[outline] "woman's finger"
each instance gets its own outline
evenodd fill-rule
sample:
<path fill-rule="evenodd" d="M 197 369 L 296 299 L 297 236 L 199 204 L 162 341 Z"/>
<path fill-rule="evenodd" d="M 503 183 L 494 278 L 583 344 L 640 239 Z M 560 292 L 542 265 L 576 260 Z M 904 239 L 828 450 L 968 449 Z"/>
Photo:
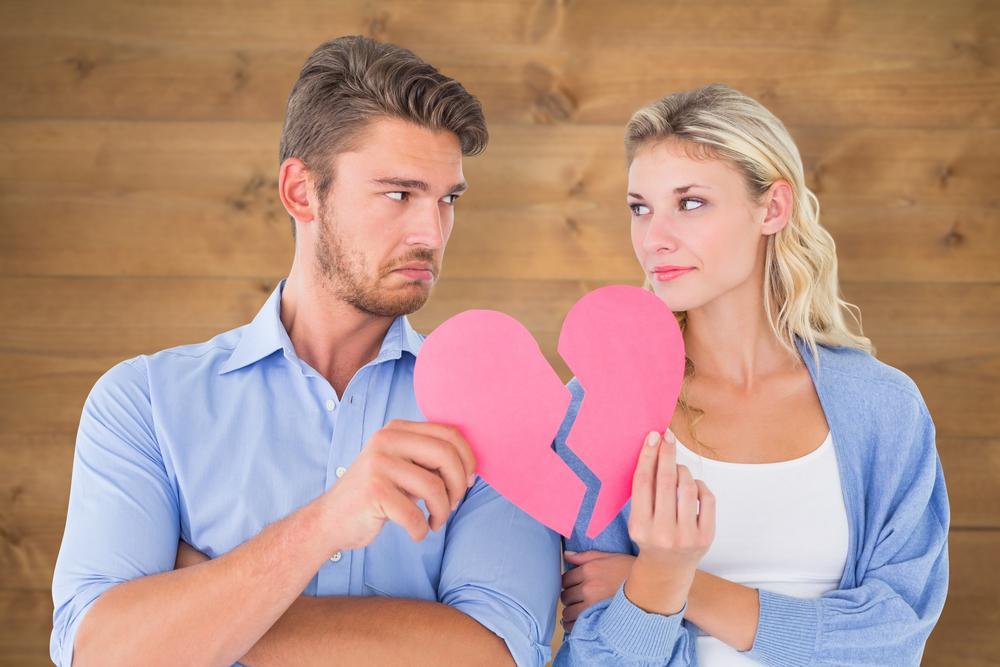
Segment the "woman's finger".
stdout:
<path fill-rule="evenodd" d="M 575 622 L 579 616 L 581 614 L 586 610 L 587 606 L 582 602 L 572 604 L 564 607 L 562 619 L 567 623 Z"/>
<path fill-rule="evenodd" d="M 631 519 L 641 525 L 647 524 L 652 520 L 654 507 L 654 488 L 657 471 L 657 455 L 662 438 L 655 432 L 650 432 L 647 436 L 641 449 L 633 477 L 632 494 Z"/>
<path fill-rule="evenodd" d="M 698 533 L 697 515 L 698 509 L 698 488 L 689 469 L 684 465 L 677 465 L 677 525 L 680 532 L 692 538 Z"/>
<path fill-rule="evenodd" d="M 562 587 L 567 588 L 574 586 L 582 582 L 585 578 L 584 570 L 582 566 L 578 566 L 566 571 L 562 576 Z"/>
<path fill-rule="evenodd" d="M 714 495 L 705 483 L 701 480 L 697 480 L 699 509 L 698 516 L 698 529 L 704 541 L 709 544 L 714 540 L 716 517 L 716 500 Z"/>
<path fill-rule="evenodd" d="M 576 585 L 571 587 L 563 589 L 560 595 L 560 598 L 564 606 L 566 606 L 584 601 L 585 598 L 580 585 Z"/>
<path fill-rule="evenodd" d="M 654 511 L 654 521 L 660 529 L 673 529 L 676 525 L 677 517 L 676 512 L 677 490 L 676 441 L 672 433 L 668 431 L 663 439 L 658 456 L 655 490 Z"/>

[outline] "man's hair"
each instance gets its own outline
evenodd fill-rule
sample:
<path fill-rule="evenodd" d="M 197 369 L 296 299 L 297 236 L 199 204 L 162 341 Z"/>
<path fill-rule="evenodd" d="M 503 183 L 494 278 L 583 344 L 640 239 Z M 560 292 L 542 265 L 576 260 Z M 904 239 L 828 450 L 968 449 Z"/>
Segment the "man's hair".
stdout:
<path fill-rule="evenodd" d="M 316 187 L 320 202 L 324 200 L 334 177 L 329 165 L 332 157 L 341 152 L 352 150 L 368 122 L 380 117 L 399 118 L 430 129 L 450 131 L 458 137 L 463 155 L 474 155 L 484 151 L 488 141 L 488 131 L 480 103 L 460 83 L 446 76 L 407 49 L 361 36 L 343 36 L 320 45 L 306 60 L 289 96 L 280 142 L 279 164 L 290 157 L 297 157 L 318 177 Z"/>

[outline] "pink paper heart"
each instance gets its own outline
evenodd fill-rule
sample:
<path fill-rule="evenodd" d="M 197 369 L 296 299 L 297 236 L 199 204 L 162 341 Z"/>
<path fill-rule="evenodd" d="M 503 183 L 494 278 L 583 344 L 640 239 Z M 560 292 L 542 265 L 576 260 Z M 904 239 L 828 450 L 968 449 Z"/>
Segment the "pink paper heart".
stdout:
<path fill-rule="evenodd" d="M 542 354 L 532 335 L 515 319 L 496 311 L 476 310 L 462 312 L 443 323 L 424 341 L 415 366 L 414 385 L 419 406 L 428 420 L 458 426 L 478 458 L 477 472 L 500 493 L 537 520 L 564 535 L 571 535 L 586 487 L 550 447 L 565 417 L 571 396 Z M 600 533 L 624 506 L 631 494 L 631 479 L 645 433 L 665 430 L 675 409 L 684 367 L 683 340 L 672 312 L 653 294 L 635 287 L 611 286 L 593 291 L 579 300 L 568 313 L 561 332 L 558 350 L 587 392 L 566 443 L 602 482 L 587 534 L 592 537 Z"/>

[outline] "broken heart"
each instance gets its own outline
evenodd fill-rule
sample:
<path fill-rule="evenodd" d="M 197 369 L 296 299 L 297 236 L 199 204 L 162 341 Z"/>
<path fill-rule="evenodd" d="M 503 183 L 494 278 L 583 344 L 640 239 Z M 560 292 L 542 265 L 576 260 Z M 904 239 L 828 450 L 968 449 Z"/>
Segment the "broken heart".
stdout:
<path fill-rule="evenodd" d="M 427 420 L 458 426 L 477 456 L 479 475 L 506 498 L 539 521 L 567 537 L 572 533 L 586 487 L 550 447 L 565 417 L 571 395 L 542 354 L 536 341 L 518 321 L 497 311 L 473 310 L 458 314 L 440 325 L 423 343 L 415 367 L 414 384 L 418 403 Z M 683 339 L 675 318 L 663 302 L 646 290 L 625 286 L 609 286 L 588 293 L 573 306 L 563 324 L 557 349 L 586 392 L 566 443 L 602 483 L 586 534 L 594 538 L 612 521 L 630 497 L 632 476 L 646 432 L 666 430 L 674 411 L 683 377 L 684 361 Z"/>

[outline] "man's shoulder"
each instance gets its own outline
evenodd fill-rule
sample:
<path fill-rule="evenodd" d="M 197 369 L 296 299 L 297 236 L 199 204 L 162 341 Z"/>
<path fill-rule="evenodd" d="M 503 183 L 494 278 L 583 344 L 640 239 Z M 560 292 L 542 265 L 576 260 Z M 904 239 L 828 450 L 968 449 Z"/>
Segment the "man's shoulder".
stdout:
<path fill-rule="evenodd" d="M 121 361 L 106 371 L 99 379 L 94 388 L 96 393 L 117 389 L 140 389 L 147 394 L 151 378 L 190 378 L 200 372 L 216 375 L 220 367 L 230 356 L 240 340 L 245 325 L 219 334 L 209 340 L 196 343 L 178 345 L 149 354 L 141 354 Z"/>

